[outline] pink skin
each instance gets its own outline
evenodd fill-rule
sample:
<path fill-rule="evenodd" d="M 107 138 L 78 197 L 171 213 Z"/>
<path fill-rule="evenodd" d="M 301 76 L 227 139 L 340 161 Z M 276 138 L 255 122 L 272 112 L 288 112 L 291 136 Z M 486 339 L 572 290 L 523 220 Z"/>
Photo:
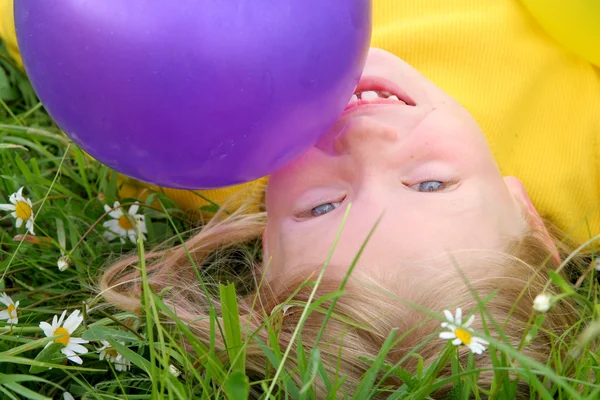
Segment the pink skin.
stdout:
<path fill-rule="evenodd" d="M 292 163 L 271 176 L 267 191 L 268 226 L 264 236 L 265 260 L 271 260 L 267 273 L 271 279 L 311 271 L 321 266 L 329 253 L 347 208 L 351 203 L 351 209 L 329 269 L 344 274 L 369 232 L 381 216 L 380 222 L 357 266 L 361 272 L 369 274 L 388 271 L 403 271 L 403 266 L 430 257 L 457 250 L 474 249 L 503 250 L 509 238 L 521 236 L 528 227 L 523 213 L 531 212 L 532 206 L 520 182 L 514 177 L 503 178 L 480 128 L 464 108 L 404 62 L 391 54 L 377 49 L 371 49 L 359 88 L 389 91 L 413 106 L 387 100 L 347 108 L 331 131 L 316 145 Z M 421 183 L 428 182 L 442 190 L 424 192 Z M 329 209 L 324 215 L 313 216 L 313 208 L 329 203 L 318 210 Z"/>

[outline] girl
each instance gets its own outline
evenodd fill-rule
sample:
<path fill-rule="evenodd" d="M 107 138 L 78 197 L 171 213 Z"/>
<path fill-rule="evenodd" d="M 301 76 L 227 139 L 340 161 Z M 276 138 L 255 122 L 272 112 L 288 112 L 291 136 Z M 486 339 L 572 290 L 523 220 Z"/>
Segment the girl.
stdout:
<path fill-rule="evenodd" d="M 324 314 L 314 311 L 302 327 L 302 342 L 306 348 L 318 345 L 329 376 L 344 376 L 343 393 L 352 394 L 370 364 L 393 328 L 399 328 L 397 345 L 385 361 L 414 370 L 416 359 L 406 357 L 416 345 L 423 345 L 418 354 L 431 363 L 446 343 L 436 337 L 440 321 L 434 317 L 447 308 L 461 307 L 470 313 L 479 314 L 479 299 L 493 296 L 484 306 L 493 324 L 505 325 L 506 341 L 517 348 L 526 330 L 535 296 L 545 291 L 547 270 L 556 268 L 560 262 L 558 250 L 518 179 L 501 175 L 480 128 L 464 108 L 400 59 L 382 50 L 371 49 L 357 92 L 334 127 L 307 153 L 270 177 L 266 195 L 266 225 L 263 214 L 245 215 L 240 211 L 225 220 L 213 219 L 199 233 L 182 246 L 149 254 L 151 283 L 157 292 L 173 286 L 164 299 L 203 341 L 210 342 L 209 301 L 218 306 L 218 298 L 209 299 L 200 288 L 193 264 L 207 267 L 212 253 L 224 247 L 241 244 L 262 236 L 263 262 L 247 266 L 247 284 L 257 283 L 257 287 L 239 299 L 245 329 L 266 344 L 269 336 L 264 325 L 279 315 L 282 319 L 279 337 L 280 347 L 295 346 L 292 336 L 312 288 L 301 283 L 315 280 L 333 247 L 333 254 L 317 293 L 324 296 L 341 286 L 362 244 L 366 242 L 347 287 L 335 307 L 336 317 L 329 321 L 321 337 Z M 137 264 L 137 257 L 129 257 L 110 267 L 101 280 L 102 295 L 122 310 L 139 310 L 140 276 L 129 266 Z M 538 361 L 546 361 L 552 340 L 570 326 L 577 314 L 568 302 L 560 302 L 546 320 L 543 333 L 521 351 Z M 265 356 L 255 341 L 251 340 L 247 363 L 248 372 L 254 375 L 264 372 Z M 490 383 L 490 358 L 485 355 L 476 358 L 483 371 L 479 383 Z M 483 334 L 482 318 L 478 318 L 474 328 Z M 344 224 L 339 241 L 334 245 L 342 220 Z M 462 340 L 462 344 L 472 344 L 472 335 Z M 402 383 L 391 378 L 390 386 Z M 218 346 L 225 351 L 221 337 Z M 460 354 L 468 357 L 467 347 Z"/>
<path fill-rule="evenodd" d="M 301 313 L 282 307 L 297 287 L 323 265 L 349 203 L 353 204 L 318 295 L 336 290 L 372 227 L 379 221 L 335 310 L 343 318 L 331 320 L 319 341 L 322 357 L 332 375 L 340 368 L 350 394 L 369 364 L 358 357 L 374 358 L 391 328 L 400 328 L 403 339 L 386 360 L 394 364 L 416 345 L 426 341 L 419 354 L 431 362 L 445 342 L 433 339 L 440 322 L 406 304 L 418 304 L 438 315 L 443 309 L 458 306 L 476 314 L 478 306 L 471 289 L 481 298 L 498 291 L 485 308 L 510 334 L 508 341 L 516 346 L 522 337 L 534 298 L 546 286 L 546 269 L 556 269 L 560 254 L 533 205 L 578 243 L 600 232 L 598 210 L 598 146 L 600 93 L 597 67 L 578 58 L 547 35 L 516 0 L 442 2 L 433 0 L 399 4 L 392 0 L 374 0 L 374 44 L 403 57 L 466 107 L 486 132 L 491 151 L 477 125 L 458 104 L 402 62 L 381 51 L 372 51 L 357 97 L 324 140 L 298 160 L 271 177 L 267 194 L 267 227 L 262 214 L 235 214 L 227 220 L 213 220 L 184 246 L 150 254 L 153 286 L 158 290 L 178 283 L 168 299 L 181 317 L 195 326 L 197 336 L 208 340 L 207 299 L 200 290 L 187 252 L 199 266 L 210 262 L 213 251 L 263 236 L 264 262 L 248 271 L 251 281 L 266 281 L 240 300 L 243 322 L 265 342 L 265 333 L 261 326 L 266 316 L 284 315 L 279 339 L 282 347 L 288 345 Z M 138 309 L 139 277 L 126 267 L 137 262 L 135 256 L 111 267 L 101 281 L 106 299 L 124 309 Z M 576 316 L 568 304 L 559 303 L 546 320 L 546 331 L 560 335 Z M 546 360 L 552 335 L 541 335 L 522 350 L 538 360 Z M 307 347 L 315 345 L 323 316 L 313 312 L 303 329 L 302 338 Z M 264 371 L 264 353 L 251 347 L 247 368 L 252 372 Z M 502 173 L 519 175 L 532 194 L 532 203 L 517 178 L 503 178 L 494 163 L 494 155 Z M 302 303 L 309 297 L 305 287 L 293 297 Z M 190 198 L 189 192 L 168 192 L 178 199 Z M 489 357 L 477 358 L 482 367 L 489 366 Z M 197 208 L 199 204 L 189 200 L 186 206 Z M 473 327 L 481 332 L 481 317 Z M 413 358 L 403 364 L 410 369 Z"/>

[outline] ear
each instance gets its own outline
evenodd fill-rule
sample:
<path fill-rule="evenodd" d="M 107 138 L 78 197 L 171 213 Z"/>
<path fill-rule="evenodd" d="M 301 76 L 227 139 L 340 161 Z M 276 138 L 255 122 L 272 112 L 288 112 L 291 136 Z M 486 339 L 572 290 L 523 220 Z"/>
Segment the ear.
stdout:
<path fill-rule="evenodd" d="M 522 182 L 517 178 L 512 176 L 508 176 L 503 178 L 515 201 L 517 201 L 522 208 L 524 212 L 528 214 L 528 221 L 532 226 L 533 229 L 540 235 L 542 240 L 545 244 L 557 262 L 560 263 L 560 259 L 557 247 L 542 219 L 532 202 Z"/>

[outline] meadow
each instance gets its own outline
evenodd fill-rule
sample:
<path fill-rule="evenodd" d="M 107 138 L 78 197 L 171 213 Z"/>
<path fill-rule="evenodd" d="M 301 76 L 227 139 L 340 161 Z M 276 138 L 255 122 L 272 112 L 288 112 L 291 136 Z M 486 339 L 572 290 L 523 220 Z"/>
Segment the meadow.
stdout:
<path fill-rule="evenodd" d="M 264 328 L 272 340 L 268 343 L 257 342 L 255 333 L 244 330 L 237 311 L 236 291 L 248 290 L 236 280 L 236 271 L 261 258 L 259 243 L 252 242 L 219 255 L 230 265 L 227 271 L 216 272 L 222 284 L 210 287 L 223 307 L 209 309 L 213 336 L 207 343 L 197 338 L 190 327 L 162 302 L 163 293 L 154 293 L 148 283 L 145 262 L 139 262 L 143 291 L 139 313 L 123 312 L 107 305 L 96 288 L 101 271 L 124 254 L 138 253 L 142 261 L 145 253 L 156 246 L 181 243 L 199 228 L 165 196 L 157 192 L 139 204 L 132 198 L 119 198 L 119 174 L 89 157 L 58 129 L 42 106 L 24 74 L 2 50 L 0 57 L 0 206 L 0 255 L 0 336 L 0 399 L 240 399 L 249 398 L 274 399 L 355 398 L 424 399 L 433 397 L 441 387 L 450 387 L 445 399 L 515 399 L 518 385 L 528 385 L 531 399 L 600 399 L 600 352 L 596 341 L 600 330 L 597 272 L 594 258 L 570 281 L 555 273 L 550 277 L 563 294 L 540 301 L 523 336 L 522 347 L 541 333 L 545 310 L 557 301 L 574 301 L 580 312 L 579 320 L 561 337 L 545 332 L 552 337 L 552 355 L 546 364 L 529 359 L 516 347 L 484 334 L 481 342 L 494 367 L 491 388 L 479 387 L 478 378 L 483 371 L 476 366 L 474 353 L 462 364 L 451 334 L 444 337 L 449 341 L 433 364 L 422 363 L 418 346 L 405 357 L 419 360 L 416 370 L 405 370 L 401 363 L 387 364 L 385 355 L 394 348 L 399 332 L 391 332 L 378 357 L 372 360 L 354 393 L 341 393 L 344 377 L 325 372 L 318 347 L 310 348 L 302 346 L 302 325 L 311 313 L 320 312 L 332 319 L 335 299 L 345 295 L 343 286 L 323 298 L 314 295 L 296 311 L 302 314 L 292 336 L 298 353 L 278 345 L 281 313 L 265 316 Z M 246 358 L 249 347 L 258 348 L 266 357 L 264 373 L 247 375 Z M 214 347 L 218 333 L 227 341 L 225 355 Z M 131 216 L 129 230 L 117 223 L 125 211 Z M 387 384 L 392 377 L 403 381 L 399 387 Z M 440 340 L 440 331 L 422 340 Z M 198 286 L 204 286 L 205 274 L 198 274 Z M 321 274 L 308 287 L 317 287 Z M 444 317 L 431 311 L 431 319 Z M 485 316 L 485 299 L 479 300 Z"/>

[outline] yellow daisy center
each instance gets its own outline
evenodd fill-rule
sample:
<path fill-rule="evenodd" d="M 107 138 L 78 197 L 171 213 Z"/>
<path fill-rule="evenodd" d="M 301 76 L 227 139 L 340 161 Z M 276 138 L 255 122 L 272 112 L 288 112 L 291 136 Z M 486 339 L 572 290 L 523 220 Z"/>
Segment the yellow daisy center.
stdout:
<path fill-rule="evenodd" d="M 115 349 L 111 348 L 106 350 L 107 355 L 111 357 L 112 358 L 116 358 L 118 357 L 118 353 Z"/>
<path fill-rule="evenodd" d="M 461 328 L 456 328 L 455 333 L 456 337 L 461 340 L 462 343 L 466 345 L 470 344 L 472 340 L 472 335 L 468 330 Z"/>
<path fill-rule="evenodd" d="M 7 308 L 8 313 L 9 317 L 9 318 L 13 318 L 17 315 L 13 315 L 16 309 L 14 305 L 13 304 L 9 304 Z"/>
<path fill-rule="evenodd" d="M 69 344 L 70 335 L 67 329 L 63 327 L 60 327 L 55 330 L 54 335 L 54 336 L 59 335 L 65 335 L 63 336 L 58 338 L 53 342 L 62 344 L 66 346 Z"/>
<path fill-rule="evenodd" d="M 32 215 L 32 209 L 29 205 L 29 204 L 23 201 L 18 201 L 15 206 L 15 211 L 17 218 L 19 218 L 25 221 L 30 219 Z"/>
<path fill-rule="evenodd" d="M 120 227 L 126 230 L 131 230 L 133 229 L 133 225 L 132 220 L 129 216 L 125 215 L 123 215 L 118 219 L 118 223 Z"/>

